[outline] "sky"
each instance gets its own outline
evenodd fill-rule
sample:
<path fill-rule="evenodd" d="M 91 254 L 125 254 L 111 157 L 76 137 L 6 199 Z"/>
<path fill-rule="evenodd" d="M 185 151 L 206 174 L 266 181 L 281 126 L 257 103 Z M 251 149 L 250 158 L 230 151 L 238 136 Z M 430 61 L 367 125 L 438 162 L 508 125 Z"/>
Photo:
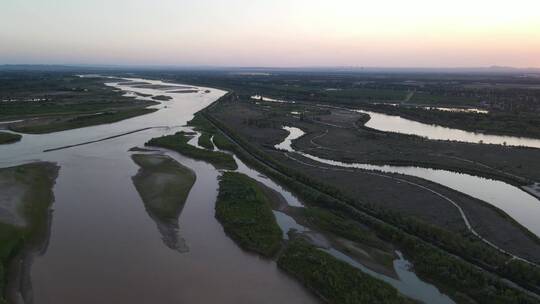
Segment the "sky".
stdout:
<path fill-rule="evenodd" d="M 389 67 L 482 67 L 487 66 L 540 67 L 540 0 L 454 0 L 450 1 L 428 0 L 326 0 L 67 0 L 0 0 L 0 64 L 81 64 L 211 66 L 321 67 L 328 66 Z"/>

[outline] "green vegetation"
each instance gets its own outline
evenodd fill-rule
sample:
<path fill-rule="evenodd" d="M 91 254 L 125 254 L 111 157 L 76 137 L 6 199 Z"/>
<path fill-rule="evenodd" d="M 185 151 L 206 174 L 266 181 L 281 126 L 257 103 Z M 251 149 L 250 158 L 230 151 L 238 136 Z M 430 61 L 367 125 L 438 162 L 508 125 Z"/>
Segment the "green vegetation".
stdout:
<path fill-rule="evenodd" d="M 199 149 L 188 144 L 190 137 L 187 136 L 185 132 L 177 132 L 176 134 L 154 138 L 147 142 L 145 145 L 150 146 L 155 146 L 170 149 L 192 158 L 205 161 L 210 163 L 219 169 L 226 169 L 233 170 L 237 169 L 237 165 L 232 156 L 226 153 L 217 151 L 211 151 L 203 149 Z"/>
<path fill-rule="evenodd" d="M 164 95 L 156 95 L 158 96 L 153 96 L 152 99 L 155 100 L 163 101 L 167 101 L 172 99 L 172 97 Z"/>
<path fill-rule="evenodd" d="M 222 224 L 226 233 L 240 245 L 244 249 L 257 252 L 268 257 L 272 256 L 280 249 L 282 237 L 282 232 L 278 225 L 271 209 L 269 199 L 256 181 L 242 174 L 233 172 L 225 172 L 220 179 L 219 188 L 219 193 L 216 205 L 216 217 Z"/>
<path fill-rule="evenodd" d="M 154 103 L 123 96 L 123 92 L 118 91 L 111 87 L 104 85 L 105 80 L 98 78 L 82 78 L 67 72 L 0 72 L 0 114 L 0 118 L 10 117 L 54 115 L 67 115 L 105 111 L 116 109 L 147 106 Z"/>
<path fill-rule="evenodd" d="M 337 259 L 331 255 L 322 251 L 300 239 L 291 242 L 278 260 L 278 266 L 298 279 L 307 287 L 315 292 L 328 303 L 342 304 L 371 303 L 414 303 L 413 301 L 399 295 L 397 291 L 393 287 L 366 274 L 346 263 Z"/>
<path fill-rule="evenodd" d="M 23 247 L 25 237 L 28 233 L 24 231 L 24 229 L 0 223 L 0 292 L 1 290 L 0 299 L 0 303 L 7 303 L 4 298 L 5 290 L 9 277 L 8 269 L 10 261 L 20 252 Z"/>
<path fill-rule="evenodd" d="M 399 102 L 405 99 L 408 92 L 404 90 L 378 89 L 366 88 L 356 88 L 352 89 L 348 89 L 331 91 L 327 91 L 324 93 L 327 97 L 339 99 L 358 99 L 370 101 L 395 101 Z"/>
<path fill-rule="evenodd" d="M 478 104 L 481 99 L 472 95 L 450 95 L 454 93 L 450 90 L 446 91 L 442 90 L 441 91 L 427 92 L 415 92 L 411 99 L 407 102 L 413 104 L 420 104 L 443 105 L 447 104 L 456 105 L 463 105 Z"/>
<path fill-rule="evenodd" d="M 23 133 L 38 134 L 56 132 L 71 129 L 81 128 L 95 125 L 112 123 L 137 116 L 148 114 L 156 111 L 156 109 L 138 108 L 133 109 L 114 111 L 109 111 L 102 113 L 83 115 L 72 117 L 65 117 L 61 116 L 47 120 L 37 120 L 37 123 L 26 123 L 11 125 L 10 128 L 14 131 Z"/>
<path fill-rule="evenodd" d="M 146 114 L 153 110 L 144 108 L 157 102 L 136 99 L 132 97 L 125 97 L 123 92 L 104 84 L 111 80 L 99 78 L 83 78 L 73 75 L 74 73 L 55 71 L 26 71 L 22 72 L 10 71 L 0 71 L 0 120 L 13 120 L 32 117 L 34 119 L 9 124 L 9 128 L 13 130 L 30 133 L 44 133 L 105 123 L 109 123 L 136 116 Z"/>
<path fill-rule="evenodd" d="M 135 186 L 143 201 L 148 212 L 162 220 L 173 219 L 177 219 L 183 207 L 189 193 L 195 182 L 196 177 L 194 172 L 167 156 L 159 155 L 133 154 L 132 158 L 137 165 L 140 166 L 139 172 L 132 178 Z"/>
<path fill-rule="evenodd" d="M 328 231 L 346 239 L 380 249 L 385 250 L 388 246 L 378 238 L 375 234 L 365 227 L 362 227 L 358 222 L 351 220 L 344 216 L 336 212 L 327 211 L 321 208 L 313 207 L 301 208 L 301 210 L 309 224 L 315 226 L 324 231 Z"/>
<path fill-rule="evenodd" d="M 213 141 L 217 148 L 223 150 L 230 151 L 234 151 L 234 149 L 235 145 L 224 135 L 220 132 L 218 132 L 214 134 Z"/>
<path fill-rule="evenodd" d="M 215 143 L 217 148 L 221 150 L 232 151 L 232 144 L 220 131 L 215 128 L 212 124 L 203 114 L 197 113 L 192 120 L 188 122 L 188 125 L 194 126 L 196 130 L 200 131 L 202 133 L 198 143 L 199 145 L 209 149 L 213 149 Z M 213 145 L 211 139 L 213 135 Z"/>
<path fill-rule="evenodd" d="M 301 71 L 270 71 L 267 76 L 234 75 L 217 72 L 198 73 L 194 72 L 177 72 L 176 80 L 180 82 L 192 83 L 234 91 L 241 96 L 261 95 L 278 99 L 301 101 L 359 104 L 373 102 L 405 102 L 425 104 L 456 105 L 477 105 L 480 101 L 493 100 L 508 102 L 512 102 L 512 93 L 523 103 L 533 100 L 538 101 L 539 93 L 532 89 L 514 90 L 494 90 L 490 88 L 469 88 L 468 84 L 482 82 L 498 84 L 502 81 L 516 82 L 515 78 L 509 76 L 493 77 L 493 75 L 478 75 L 470 76 L 451 74 L 446 75 L 421 73 L 393 73 L 361 72 Z M 523 79 L 524 83 L 532 80 Z"/>
<path fill-rule="evenodd" d="M 335 212 L 370 228 L 381 238 L 392 243 L 403 251 L 417 265 L 415 269 L 421 277 L 428 278 L 450 291 L 452 296 L 458 298 L 465 295 L 480 303 L 536 303 L 534 299 L 516 289 L 510 287 L 488 272 L 490 271 L 535 291 L 540 282 L 540 272 L 537 268 L 518 261 L 508 262 L 509 257 L 498 252 L 473 237 L 463 236 L 393 212 L 381 209 L 363 202 L 358 198 L 348 197 L 336 189 L 288 167 L 277 161 L 238 134 L 205 110 L 204 116 L 221 130 L 233 138 L 241 147 L 232 144 L 231 149 L 243 160 L 267 175 L 279 181 L 302 198 L 302 200 L 325 210 Z M 233 93 L 222 97 L 221 103 L 234 98 Z"/>
<path fill-rule="evenodd" d="M 203 132 L 199 138 L 198 141 L 198 145 L 210 150 L 213 150 L 214 146 L 211 139 L 211 135 L 205 132 Z"/>
<path fill-rule="evenodd" d="M 201 135 L 198 140 L 198 145 L 210 150 L 213 150 L 214 146 L 211 140 L 212 135 L 217 131 L 202 115 L 196 114 L 193 119 L 188 122 L 188 125 L 193 126 L 195 130 L 201 132 Z"/>
<path fill-rule="evenodd" d="M 24 193 L 18 197 L 17 205 L 25 221 L 24 225 L 13 225 L 4 223 L 0 223 L 0 292 L 0 302 L 2 302 L 8 276 L 7 270 L 10 261 L 26 247 L 30 247 L 39 246 L 40 242 L 46 237 L 48 226 L 48 210 L 54 199 L 52 190 L 59 168 L 55 164 L 49 163 L 33 163 L 20 166 L 0 169 L 0 183 L 4 191 L 13 191 L 24 187 Z"/>
<path fill-rule="evenodd" d="M 18 134 L 9 133 L 5 132 L 0 132 L 0 144 L 7 144 L 16 142 L 21 140 L 22 136 Z"/>
<path fill-rule="evenodd" d="M 188 122 L 187 125 L 195 127 L 195 130 L 204 132 L 208 133 L 212 133 L 216 132 L 216 130 L 214 126 L 202 115 L 200 113 L 196 113 L 193 118 L 193 119 Z"/>

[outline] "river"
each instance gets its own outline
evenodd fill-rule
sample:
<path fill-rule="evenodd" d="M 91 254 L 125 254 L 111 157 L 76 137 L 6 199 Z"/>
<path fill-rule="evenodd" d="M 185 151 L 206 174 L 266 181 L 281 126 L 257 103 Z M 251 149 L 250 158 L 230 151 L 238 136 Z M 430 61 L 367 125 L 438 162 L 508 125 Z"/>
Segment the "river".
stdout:
<path fill-rule="evenodd" d="M 172 96 L 171 100 L 161 101 L 156 112 L 115 123 L 41 135 L 25 135 L 22 141 L 15 144 L 1 147 L 0 166 L 5 167 L 40 160 L 56 162 L 62 167 L 54 189 L 55 200 L 48 240 L 44 249 L 33 254 L 29 260 L 24 284 L 20 286 L 20 303 L 77 303 L 112 302 L 152 303 L 158 302 L 199 303 L 320 303 L 317 299 L 297 282 L 281 272 L 274 262 L 243 251 L 225 235 L 221 226 L 214 218 L 214 207 L 218 186 L 217 178 L 220 173 L 207 163 L 190 159 L 173 152 L 158 149 L 196 172 L 197 179 L 176 226 L 159 223 L 148 215 L 131 179 L 139 170 L 130 158 L 129 148 L 141 146 L 150 138 L 176 132 L 199 110 L 207 106 L 226 92 L 201 87 L 198 93 L 170 92 L 172 84 L 142 79 L 124 79 L 135 83 L 145 83 L 170 86 L 165 88 L 133 87 L 126 83 L 109 83 L 114 87 L 126 91 L 129 96 L 140 94 Z M 401 256 L 394 264 L 399 280 L 385 277 L 357 264 L 352 265 L 367 273 L 388 282 L 404 294 L 427 303 L 454 303 L 432 285 L 419 281 Z M 290 206 L 303 207 L 297 197 L 275 182 L 247 166 L 234 155 L 239 166 L 238 170 L 280 193 Z M 307 230 L 285 214 L 274 211 L 285 235 L 288 229 Z M 171 250 L 165 239 L 178 241 L 182 245 L 176 250 Z M 329 252 L 347 262 L 353 261 L 330 247 Z M 87 142 L 94 143 L 48 152 L 43 151 Z M 98 140 L 135 131 L 141 131 L 102 141 Z M 189 143 L 196 145 L 196 137 Z"/>
<path fill-rule="evenodd" d="M 5 167 L 40 160 L 57 162 L 61 167 L 54 189 L 55 201 L 48 244 L 44 250 L 35 254 L 26 274 L 28 280 L 21 287 L 19 303 L 236 303 L 318 303 L 317 299 L 297 282 L 280 271 L 274 262 L 243 251 L 228 237 L 214 217 L 214 206 L 218 187 L 217 178 L 220 173 L 207 163 L 196 161 L 171 152 L 166 153 L 196 172 L 197 180 L 189 195 L 179 221 L 178 228 L 168 232 L 178 235 L 185 245 L 183 253 L 169 248 L 162 240 L 164 231 L 147 213 L 131 179 L 138 169 L 131 159 L 128 150 L 135 146 L 142 146 L 149 138 L 173 133 L 190 120 L 195 112 L 205 107 L 225 93 L 221 90 L 202 88 L 196 93 L 169 93 L 163 88 L 135 88 L 125 84 L 109 84 L 120 89 L 146 94 L 172 96 L 171 100 L 161 101 L 156 112 L 115 123 L 41 135 L 24 135 L 21 142 L 0 147 L 0 166 Z M 49 152 L 43 150 L 97 140 L 147 127 L 156 127 L 105 141 Z M 144 82 L 157 85 L 181 86 L 142 79 L 128 79 L 135 82 Z"/>

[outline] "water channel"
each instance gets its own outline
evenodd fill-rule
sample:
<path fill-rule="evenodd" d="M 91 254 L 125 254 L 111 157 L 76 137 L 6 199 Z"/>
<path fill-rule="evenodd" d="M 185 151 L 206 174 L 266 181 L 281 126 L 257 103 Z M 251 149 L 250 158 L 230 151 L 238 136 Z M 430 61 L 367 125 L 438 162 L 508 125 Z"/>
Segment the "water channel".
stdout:
<path fill-rule="evenodd" d="M 522 225 L 538 236 L 540 236 L 540 201 L 535 197 L 519 188 L 504 182 L 446 170 L 426 168 L 411 166 L 401 166 L 379 165 L 356 163 L 346 163 L 328 159 L 324 159 L 310 154 L 295 150 L 292 145 L 292 141 L 306 134 L 301 129 L 294 127 L 283 127 L 289 134 L 283 142 L 276 146 L 277 149 L 298 153 L 304 156 L 320 163 L 335 166 L 349 168 L 355 168 L 390 173 L 396 173 L 414 176 L 426 179 L 453 189 L 484 201 L 504 211 Z"/>
<path fill-rule="evenodd" d="M 61 168 L 54 189 L 55 201 L 53 207 L 49 237 L 43 250 L 36 252 L 28 264 L 26 278 L 18 291 L 20 303 L 231 303 L 318 303 L 317 299 L 299 283 L 280 271 L 274 262 L 243 251 L 228 237 L 214 217 L 214 205 L 217 194 L 217 178 L 219 174 L 211 165 L 184 157 L 176 153 L 167 153 L 196 172 L 197 180 L 188 197 L 177 228 L 169 233 L 177 233 L 185 247 L 183 251 L 172 250 L 163 243 L 163 229 L 148 215 L 131 179 L 139 169 L 130 157 L 129 148 L 141 146 L 150 138 L 173 133 L 193 117 L 194 113 L 207 106 L 226 92 L 202 87 L 195 93 L 168 92 L 172 86 L 182 86 L 143 79 L 127 79 L 111 85 L 124 91 L 153 95 L 168 95 L 173 99 L 159 102 L 156 112 L 115 123 L 41 135 L 24 135 L 21 142 L 0 147 L 0 167 L 6 167 L 40 160 L 56 162 Z M 44 150 L 96 140 L 141 129 L 142 131 L 86 145 L 48 152 Z M 158 86 L 138 88 L 129 85 L 129 81 L 142 82 Z"/>

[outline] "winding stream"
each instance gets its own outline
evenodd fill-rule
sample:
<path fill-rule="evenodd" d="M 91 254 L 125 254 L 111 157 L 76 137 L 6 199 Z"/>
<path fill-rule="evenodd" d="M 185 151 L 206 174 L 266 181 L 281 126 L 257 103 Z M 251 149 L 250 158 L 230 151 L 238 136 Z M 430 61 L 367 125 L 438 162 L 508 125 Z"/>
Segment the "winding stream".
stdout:
<path fill-rule="evenodd" d="M 324 241 L 325 237 L 311 230 L 311 237 L 323 239 L 320 243 L 326 244 L 322 250 L 347 263 L 367 274 L 371 276 L 384 281 L 396 288 L 401 294 L 424 303 L 451 304 L 455 303 L 448 296 L 440 292 L 437 287 L 421 280 L 411 269 L 412 267 L 411 263 L 404 258 L 400 252 L 397 253 L 398 258 L 393 261 L 394 270 L 397 275 L 397 279 L 376 272 L 358 262 L 344 253 L 331 247 L 326 248 L 328 242 Z M 281 194 L 284 198 L 288 205 L 296 207 L 305 207 L 296 196 L 264 175 L 249 167 L 235 155 L 233 154 L 234 159 L 238 165 L 237 171 L 242 173 L 258 181 L 268 187 Z M 282 231 L 284 239 L 288 239 L 287 233 L 292 229 L 298 232 L 310 232 L 310 229 L 297 223 L 295 219 L 283 212 L 274 210 L 273 212 Z M 289 136 L 280 144 L 290 147 L 291 141 Z"/>
<path fill-rule="evenodd" d="M 411 264 L 398 252 L 398 259 L 393 261 L 394 270 L 398 277 L 397 279 L 389 277 L 371 270 L 335 248 L 331 247 L 320 249 L 329 253 L 335 257 L 351 265 L 365 273 L 378 279 L 385 281 L 394 287 L 402 294 L 425 303 L 431 303 L 450 304 L 454 303 L 449 297 L 442 293 L 434 286 L 419 279 L 411 269 Z M 289 205 L 299 207 L 303 206 L 293 194 L 263 175 L 245 165 L 241 160 L 234 156 L 239 168 L 238 171 L 249 176 L 281 194 L 286 200 Z M 298 232 L 305 232 L 310 231 L 308 228 L 297 223 L 291 216 L 279 211 L 273 211 L 277 222 L 283 232 L 283 238 L 288 239 L 287 232 L 292 229 Z M 317 233 L 313 232 L 315 237 L 325 238 L 322 236 L 317 236 Z"/>
<path fill-rule="evenodd" d="M 490 135 L 472 132 L 435 125 L 426 124 L 403 118 L 399 116 L 389 115 L 370 111 L 356 110 L 358 112 L 370 115 L 370 119 L 365 126 L 382 131 L 416 135 L 425 137 L 436 140 L 448 140 L 475 143 L 494 144 L 514 146 L 522 146 L 527 147 L 540 148 L 540 139 L 509 136 Z"/>
<path fill-rule="evenodd" d="M 493 144 L 525 147 L 540 148 L 540 139 L 510 136 L 490 135 L 482 133 L 465 131 L 463 130 L 445 127 L 434 124 L 427 124 L 404 118 L 394 115 L 389 115 L 371 111 L 361 110 L 352 110 L 345 108 L 323 104 L 318 104 L 321 106 L 340 109 L 362 113 L 370 115 L 370 120 L 364 125 L 380 131 L 391 132 L 420 136 L 435 140 L 445 140 L 475 143 Z M 424 107 L 427 108 L 434 108 L 443 111 L 468 112 L 485 113 L 485 110 L 473 108 Z M 255 95 L 250 98 L 254 100 L 282 103 L 295 103 L 295 101 L 291 101 L 275 99 L 259 95 Z M 400 104 L 390 104 L 397 106 Z"/>
<path fill-rule="evenodd" d="M 408 166 L 375 165 L 358 163 L 346 163 L 322 158 L 296 150 L 292 146 L 292 141 L 306 134 L 301 129 L 293 127 L 283 127 L 289 134 L 283 142 L 275 146 L 278 149 L 298 153 L 303 156 L 324 164 L 341 167 L 371 170 L 389 173 L 396 173 L 414 176 L 435 182 L 484 201 L 504 211 L 522 225 L 538 236 L 540 236 L 540 201 L 533 196 L 519 188 L 501 181 L 484 178 L 466 174 L 443 170 Z"/>

